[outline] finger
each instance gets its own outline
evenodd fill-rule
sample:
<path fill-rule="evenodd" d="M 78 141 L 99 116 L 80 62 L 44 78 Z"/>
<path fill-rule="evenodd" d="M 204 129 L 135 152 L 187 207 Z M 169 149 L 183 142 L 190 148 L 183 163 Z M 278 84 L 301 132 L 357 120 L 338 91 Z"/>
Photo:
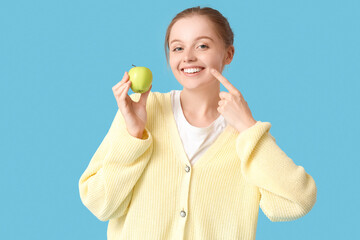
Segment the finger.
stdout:
<path fill-rule="evenodd" d="M 231 102 L 232 98 L 232 94 L 227 92 L 220 92 L 219 95 L 221 99 L 223 99 L 230 100 Z"/>
<path fill-rule="evenodd" d="M 149 95 L 150 91 L 152 87 L 152 85 L 151 85 L 148 91 L 145 92 L 141 94 L 139 102 L 142 104 L 146 104 L 146 101 Z"/>
<path fill-rule="evenodd" d="M 123 88 L 121 94 L 120 92 L 119 100 L 121 101 L 125 101 L 127 96 L 128 96 L 128 92 L 131 85 L 130 83 L 132 82 L 129 82 L 123 86 L 125 87 Z"/>
<path fill-rule="evenodd" d="M 220 100 L 218 103 L 219 106 L 221 106 L 225 104 L 225 101 L 224 100 Z"/>
<path fill-rule="evenodd" d="M 113 91 L 117 90 L 122 83 L 125 77 L 126 73 L 127 72 L 125 72 L 121 81 L 119 81 L 116 85 L 115 84 L 112 88 Z"/>
<path fill-rule="evenodd" d="M 221 73 L 216 70 L 217 69 L 212 68 L 210 71 L 213 75 L 214 76 L 219 80 L 230 93 L 237 93 L 240 91 L 232 85 Z"/>
<path fill-rule="evenodd" d="M 114 91 L 114 95 L 118 97 L 120 96 L 125 87 L 126 87 L 127 83 L 123 83 L 125 84 L 120 85 L 118 89 Z"/>
<path fill-rule="evenodd" d="M 128 79 L 129 81 L 129 77 L 127 72 L 125 72 L 121 81 L 119 82 L 114 86 L 113 87 L 113 88 L 111 89 L 116 90 L 123 84 L 121 83 L 127 82 Z"/>
<path fill-rule="evenodd" d="M 117 86 L 117 88 L 125 83 L 129 81 L 129 76 L 127 72 L 125 72 L 123 79 L 119 82 L 119 86 Z"/>
<path fill-rule="evenodd" d="M 116 95 L 116 99 L 119 99 L 117 100 L 122 101 L 121 98 L 123 94 L 125 91 L 128 92 L 128 90 L 126 90 L 127 84 L 124 84 L 124 86 L 123 84 L 117 92 Z"/>

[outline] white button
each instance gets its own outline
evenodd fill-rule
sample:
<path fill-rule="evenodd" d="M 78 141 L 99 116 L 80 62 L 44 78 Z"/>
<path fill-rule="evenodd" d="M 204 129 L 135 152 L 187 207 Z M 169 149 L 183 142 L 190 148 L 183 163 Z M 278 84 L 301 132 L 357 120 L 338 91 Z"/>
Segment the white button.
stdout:
<path fill-rule="evenodd" d="M 186 216 L 185 210 L 184 212 L 183 209 L 180 213 L 181 216 L 184 217 Z"/>
<path fill-rule="evenodd" d="M 186 166 L 185 169 L 186 172 L 189 172 L 190 171 L 190 167 L 188 166 Z"/>

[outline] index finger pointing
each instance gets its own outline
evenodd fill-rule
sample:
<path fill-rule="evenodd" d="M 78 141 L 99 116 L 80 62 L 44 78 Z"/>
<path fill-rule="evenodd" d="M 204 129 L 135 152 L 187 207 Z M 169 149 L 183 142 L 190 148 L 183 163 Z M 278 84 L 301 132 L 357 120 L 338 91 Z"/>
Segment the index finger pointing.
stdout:
<path fill-rule="evenodd" d="M 231 84 L 221 73 L 216 70 L 217 69 L 212 68 L 210 71 L 224 86 L 227 90 L 229 90 L 230 93 L 237 93 L 238 91 L 238 89 Z"/>

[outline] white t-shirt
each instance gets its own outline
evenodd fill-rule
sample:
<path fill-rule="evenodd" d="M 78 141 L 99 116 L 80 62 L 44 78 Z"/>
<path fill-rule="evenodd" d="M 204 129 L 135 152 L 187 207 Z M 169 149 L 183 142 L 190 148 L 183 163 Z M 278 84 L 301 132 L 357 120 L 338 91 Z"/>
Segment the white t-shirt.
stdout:
<path fill-rule="evenodd" d="M 183 144 L 184 149 L 186 153 L 191 164 L 192 165 L 201 157 L 216 139 L 220 135 L 227 125 L 225 118 L 221 115 L 207 127 L 203 128 L 196 127 L 191 125 L 186 119 L 183 112 L 180 101 L 180 94 L 181 90 L 172 90 L 170 93 L 174 117 L 176 122 L 179 134 Z"/>

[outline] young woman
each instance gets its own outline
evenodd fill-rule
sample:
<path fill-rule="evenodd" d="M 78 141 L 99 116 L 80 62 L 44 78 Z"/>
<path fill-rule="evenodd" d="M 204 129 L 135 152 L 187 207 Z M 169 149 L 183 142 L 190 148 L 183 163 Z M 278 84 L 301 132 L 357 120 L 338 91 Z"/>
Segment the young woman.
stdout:
<path fill-rule="evenodd" d="M 233 33 L 226 18 L 215 9 L 195 7 L 187 9 L 176 15 L 167 29 L 165 43 L 165 53 L 174 75 L 184 89 L 166 93 L 152 92 L 128 94 L 131 82 L 126 71 L 121 81 L 112 88 L 119 108 L 109 130 L 79 181 L 80 197 L 85 206 L 100 220 L 109 221 L 107 235 L 109 240 L 116 239 L 255 239 L 259 205 L 267 217 L 272 221 L 289 221 L 297 219 L 308 213 L 316 202 L 317 189 L 314 180 L 302 167 L 295 164 L 277 145 L 275 139 L 269 132 L 272 124 L 255 120 L 242 94 L 221 73 L 226 65 L 231 63 L 234 54 Z M 229 91 L 220 92 L 220 83 Z"/>

